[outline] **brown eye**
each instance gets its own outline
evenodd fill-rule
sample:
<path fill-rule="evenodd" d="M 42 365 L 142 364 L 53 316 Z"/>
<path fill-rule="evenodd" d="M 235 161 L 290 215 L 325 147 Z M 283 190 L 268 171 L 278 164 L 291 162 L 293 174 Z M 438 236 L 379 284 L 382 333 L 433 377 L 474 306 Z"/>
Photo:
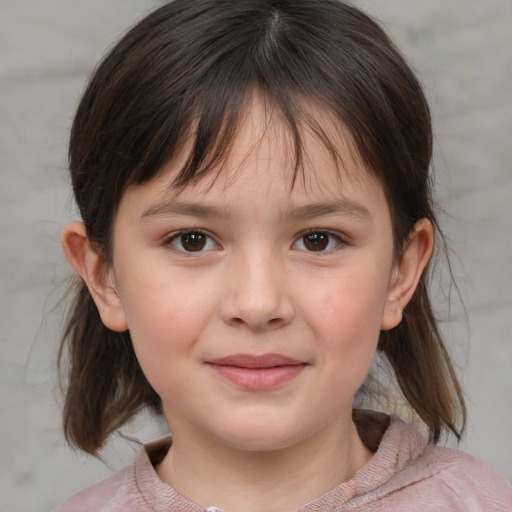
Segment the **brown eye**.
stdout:
<path fill-rule="evenodd" d="M 329 243 L 329 234 L 324 232 L 317 232 L 308 234 L 303 237 L 303 242 L 306 249 L 310 251 L 323 251 L 328 247 Z"/>
<path fill-rule="evenodd" d="M 303 235 L 293 244 L 293 249 L 310 252 L 325 252 L 334 249 L 341 244 L 343 244 L 343 241 L 340 236 L 328 231 L 315 231 L 311 230 Z"/>
<path fill-rule="evenodd" d="M 217 247 L 217 246 L 211 237 L 200 231 L 187 231 L 178 233 L 171 238 L 171 245 L 176 249 L 183 252 L 199 252 Z"/>
<path fill-rule="evenodd" d="M 181 236 L 181 244 L 184 249 L 189 252 L 193 252 L 200 251 L 205 247 L 206 243 L 206 236 L 201 233 L 187 233 L 182 235 Z"/>

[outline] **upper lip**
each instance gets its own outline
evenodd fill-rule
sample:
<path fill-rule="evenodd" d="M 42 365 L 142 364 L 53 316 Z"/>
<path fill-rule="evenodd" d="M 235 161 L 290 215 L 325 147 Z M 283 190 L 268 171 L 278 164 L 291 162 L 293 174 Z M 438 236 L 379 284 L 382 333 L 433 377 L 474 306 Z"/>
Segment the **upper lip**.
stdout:
<path fill-rule="evenodd" d="M 283 366 L 294 366 L 306 364 L 304 363 L 306 362 L 298 360 L 279 354 L 265 354 L 261 355 L 241 354 L 236 354 L 207 361 L 208 364 L 223 366 L 232 366 L 253 369 L 262 369 Z"/>

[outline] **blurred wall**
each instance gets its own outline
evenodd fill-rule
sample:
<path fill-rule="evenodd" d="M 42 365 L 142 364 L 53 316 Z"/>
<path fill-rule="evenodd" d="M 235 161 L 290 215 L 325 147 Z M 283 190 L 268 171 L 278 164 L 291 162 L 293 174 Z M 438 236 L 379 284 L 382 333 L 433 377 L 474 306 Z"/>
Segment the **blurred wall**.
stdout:
<path fill-rule="evenodd" d="M 66 222 L 75 218 L 66 171 L 66 144 L 73 112 L 88 75 L 105 50 L 123 30 L 158 4 L 157 0 L 39 0 L 2 0 L 0 6 L 0 433 L 0 512 L 25 512 L 49 510 L 77 490 L 104 477 L 134 458 L 134 448 L 118 440 L 105 451 L 109 465 L 71 452 L 62 439 L 55 376 L 55 359 L 61 314 L 56 305 L 68 274 L 59 246 L 59 232 Z M 470 407 L 470 422 L 463 448 L 488 462 L 512 481 L 512 334 L 512 3 L 508 0 L 434 0 L 427 2 L 365 0 L 358 3 L 383 20 L 426 86 L 434 116 L 439 199 L 447 212 L 443 224 L 457 256 L 453 265 L 470 321 L 468 326 L 458 299 L 453 303 L 451 324 L 444 326 L 462 373 Z M 143 441 L 164 433 L 162 424 L 149 426 L 143 419 L 130 430 Z"/>

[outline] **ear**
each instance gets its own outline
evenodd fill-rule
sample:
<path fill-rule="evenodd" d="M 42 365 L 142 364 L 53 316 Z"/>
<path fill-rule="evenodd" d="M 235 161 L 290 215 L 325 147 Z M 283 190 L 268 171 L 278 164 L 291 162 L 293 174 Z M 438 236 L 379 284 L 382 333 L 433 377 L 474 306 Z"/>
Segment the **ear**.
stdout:
<path fill-rule="evenodd" d="M 416 223 L 411 235 L 406 243 L 400 260 L 393 271 L 384 312 L 381 323 L 381 330 L 389 330 L 397 326 L 402 321 L 402 313 L 404 309 L 409 302 L 413 295 L 423 272 L 427 266 L 432 256 L 434 244 L 434 231 L 431 222 L 426 219 L 422 219 Z"/>
<path fill-rule="evenodd" d="M 123 306 L 115 285 L 115 281 L 112 268 L 108 266 L 104 259 L 93 246 L 87 237 L 86 229 L 82 222 L 74 222 L 67 225 L 62 232 L 62 245 L 66 259 L 75 271 L 84 281 L 99 311 L 102 320 L 106 327 L 114 331 L 121 332 L 128 328 Z"/>

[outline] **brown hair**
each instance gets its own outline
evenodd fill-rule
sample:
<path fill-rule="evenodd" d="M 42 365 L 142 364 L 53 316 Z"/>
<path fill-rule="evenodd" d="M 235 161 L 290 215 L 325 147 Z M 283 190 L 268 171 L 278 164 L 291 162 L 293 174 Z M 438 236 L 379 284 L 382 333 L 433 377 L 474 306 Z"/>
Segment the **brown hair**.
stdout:
<path fill-rule="evenodd" d="M 221 162 L 229 148 L 249 92 L 256 90 L 280 109 L 293 138 L 297 173 L 301 170 L 303 126 L 312 128 L 335 154 L 334 145 L 306 111 L 307 101 L 321 103 L 347 127 L 360 156 L 384 188 L 392 215 L 395 245 L 398 255 L 418 219 L 427 218 L 438 228 L 432 204 L 430 169 L 432 142 L 430 115 L 421 87 L 405 61 L 379 25 L 357 9 L 337 0 L 175 0 L 156 10 L 128 32 L 98 66 L 80 102 L 72 128 L 69 152 L 70 169 L 75 197 L 90 240 L 108 262 L 111 257 L 112 224 L 119 202 L 127 187 L 153 180 L 187 141 L 192 141 L 191 152 L 174 185 L 181 186 L 200 178 Z M 58 355 L 62 368 L 68 368 L 64 426 L 68 441 L 89 453 L 97 453 L 109 435 L 145 407 L 161 414 L 161 400 L 148 383 L 136 359 L 128 332 L 116 334 L 105 327 L 84 284 L 79 282 Z M 435 443 L 446 428 L 459 437 L 463 428 L 457 428 L 458 411 L 465 421 L 464 399 L 431 308 L 425 272 L 398 328 L 381 333 L 379 348 L 389 361 L 404 396 L 428 428 Z"/>

